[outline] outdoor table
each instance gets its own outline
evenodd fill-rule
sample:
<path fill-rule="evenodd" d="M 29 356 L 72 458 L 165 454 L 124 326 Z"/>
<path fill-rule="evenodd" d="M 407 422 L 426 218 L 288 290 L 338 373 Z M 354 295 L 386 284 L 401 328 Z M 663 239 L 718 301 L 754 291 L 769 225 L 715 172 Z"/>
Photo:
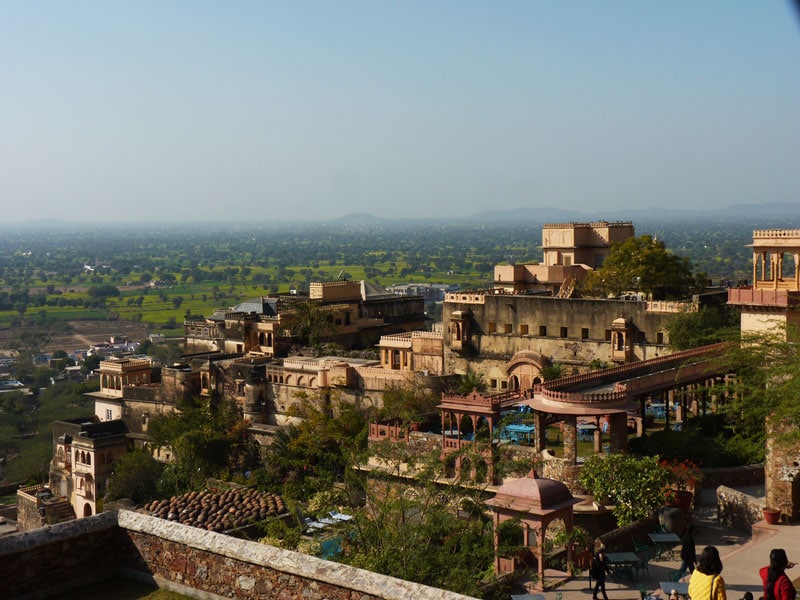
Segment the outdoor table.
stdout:
<path fill-rule="evenodd" d="M 654 558 L 657 560 L 666 554 L 670 559 L 674 559 L 673 547 L 682 541 L 675 533 L 652 533 L 648 535 L 654 546 Z"/>
<path fill-rule="evenodd" d="M 529 444 L 531 443 L 531 435 L 535 430 L 535 425 L 517 424 L 509 424 L 504 427 L 501 435 L 505 438 L 517 442 L 524 441 Z"/>
<path fill-rule="evenodd" d="M 594 433 L 597 429 L 596 425 L 592 424 L 580 424 L 576 426 L 577 432 L 577 436 L 579 440 L 584 441 L 592 441 Z"/>
<path fill-rule="evenodd" d="M 669 596 L 670 592 L 674 589 L 678 595 L 684 597 L 688 597 L 688 588 L 689 584 L 682 582 L 667 582 L 661 581 L 659 584 L 662 591 L 665 596 Z"/>
<path fill-rule="evenodd" d="M 630 579 L 634 579 L 634 573 L 633 566 L 641 561 L 639 556 L 632 552 L 620 552 L 616 553 L 607 553 L 606 555 L 611 572 L 612 578 L 618 581 L 624 578 Z"/>

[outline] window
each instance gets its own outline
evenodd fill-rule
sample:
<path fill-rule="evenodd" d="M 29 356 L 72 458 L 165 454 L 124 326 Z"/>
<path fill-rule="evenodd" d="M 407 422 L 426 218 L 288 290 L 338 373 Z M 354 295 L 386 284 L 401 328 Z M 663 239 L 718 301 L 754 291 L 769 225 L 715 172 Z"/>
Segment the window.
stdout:
<path fill-rule="evenodd" d="M 665 343 L 664 342 L 664 333 L 662 332 L 657 332 L 656 337 L 656 343 L 660 345 Z"/>
<path fill-rule="evenodd" d="M 545 325 L 540 325 L 539 328 L 539 336 L 547 336 L 547 326 Z"/>
<path fill-rule="evenodd" d="M 108 421 L 113 420 L 113 413 L 112 409 L 106 409 L 105 414 L 106 412 L 106 415 L 105 420 Z"/>
<path fill-rule="evenodd" d="M 529 328 L 527 324 L 521 324 L 520 327 L 520 334 L 523 335 L 528 335 L 529 331 Z"/>
<path fill-rule="evenodd" d="M 499 383 L 501 383 L 501 388 L 502 390 L 506 390 L 508 387 L 508 381 L 504 380 L 503 380 Z"/>
<path fill-rule="evenodd" d="M 568 328 L 566 327 L 561 327 L 560 330 L 560 337 L 563 338 L 567 338 L 568 336 Z"/>
<path fill-rule="evenodd" d="M 508 334 L 512 333 L 513 329 L 513 325 L 509 323 L 506 323 L 504 326 L 504 333 Z"/>
<path fill-rule="evenodd" d="M 495 322 L 489 322 L 488 325 L 488 332 L 491 333 L 495 333 L 497 327 Z"/>
<path fill-rule="evenodd" d="M 494 389 L 496 389 L 498 384 L 497 379 L 491 379 L 490 382 L 490 387 Z"/>
<path fill-rule="evenodd" d="M 605 341 L 610 342 L 611 340 L 611 331 L 610 329 L 606 329 L 605 332 Z"/>
<path fill-rule="evenodd" d="M 589 339 L 589 329 L 587 328 L 582 328 L 581 331 L 581 338 L 582 340 L 586 340 Z"/>

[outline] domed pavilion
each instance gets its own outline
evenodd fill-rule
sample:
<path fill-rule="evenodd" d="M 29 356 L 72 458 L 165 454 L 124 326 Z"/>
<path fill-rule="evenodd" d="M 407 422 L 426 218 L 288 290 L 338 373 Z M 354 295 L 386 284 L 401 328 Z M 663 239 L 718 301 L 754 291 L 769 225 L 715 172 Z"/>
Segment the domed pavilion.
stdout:
<path fill-rule="evenodd" d="M 497 552 L 500 542 L 498 528 L 503 522 L 518 518 L 522 526 L 524 555 L 523 560 L 531 557 L 536 559 L 537 565 L 538 579 L 535 585 L 538 590 L 545 590 L 545 561 L 544 552 L 547 526 L 557 520 L 562 520 L 567 537 L 573 532 L 573 506 L 582 500 L 574 498 L 566 484 L 553 479 L 540 478 L 533 469 L 526 477 L 510 481 L 500 486 L 494 498 L 490 499 L 485 502 L 493 512 L 495 555 L 495 570 L 498 574 L 515 570 L 516 560 L 500 557 Z M 567 543 L 567 564 L 574 561 L 572 544 Z"/>

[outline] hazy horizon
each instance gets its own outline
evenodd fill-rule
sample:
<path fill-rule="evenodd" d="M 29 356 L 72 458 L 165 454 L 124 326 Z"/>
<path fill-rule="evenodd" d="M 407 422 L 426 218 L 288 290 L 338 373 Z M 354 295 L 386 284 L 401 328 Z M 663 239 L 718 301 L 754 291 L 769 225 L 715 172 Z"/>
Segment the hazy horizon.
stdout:
<path fill-rule="evenodd" d="M 542 1 L 406 3 L 337 2 L 171 2 L 107 3 L 9 2 L 0 7 L 0 66 L 6 82 L 0 101 L 0 191 L 5 209 L 3 224 L 51 218 L 71 222 L 281 221 L 326 220 L 357 212 L 389 218 L 468 216 L 486 210 L 551 207 L 588 213 L 660 206 L 673 209 L 702 210 L 741 204 L 794 203 L 800 186 L 800 118 L 800 44 L 797 16 L 790 2 L 620 2 L 570 3 Z"/>

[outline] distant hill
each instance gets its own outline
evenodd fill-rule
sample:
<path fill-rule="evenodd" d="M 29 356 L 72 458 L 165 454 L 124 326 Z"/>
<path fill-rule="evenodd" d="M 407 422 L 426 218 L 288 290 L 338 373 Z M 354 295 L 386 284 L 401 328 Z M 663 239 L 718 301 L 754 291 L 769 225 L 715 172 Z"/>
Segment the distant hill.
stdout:
<path fill-rule="evenodd" d="M 767 203 L 765 204 L 741 204 L 718 209 L 693 210 L 681 209 L 672 209 L 656 207 L 594 212 L 571 211 L 552 207 L 525 207 L 506 210 L 484 211 L 471 216 L 468 220 L 492 223 L 518 223 L 522 221 L 530 221 L 540 223 L 578 222 L 603 220 L 607 221 L 660 222 L 681 222 L 703 220 L 742 220 L 751 219 L 755 222 L 776 219 L 787 219 L 786 227 L 794 227 L 800 223 L 800 203 Z"/>

